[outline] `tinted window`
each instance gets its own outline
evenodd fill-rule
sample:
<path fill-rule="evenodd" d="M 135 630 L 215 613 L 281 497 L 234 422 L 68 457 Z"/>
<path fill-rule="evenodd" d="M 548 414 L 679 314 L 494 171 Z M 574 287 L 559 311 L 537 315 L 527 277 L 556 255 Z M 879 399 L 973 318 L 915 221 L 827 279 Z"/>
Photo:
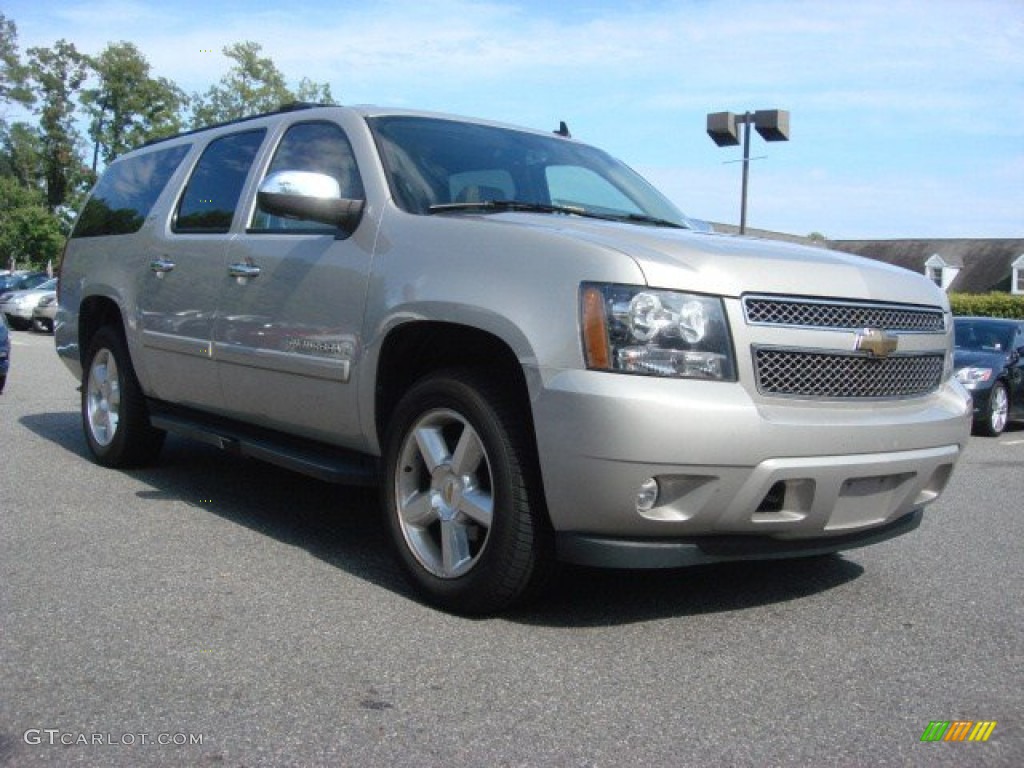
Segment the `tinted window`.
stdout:
<path fill-rule="evenodd" d="M 134 233 L 139 230 L 168 181 L 188 151 L 189 145 L 180 145 L 123 159 L 112 164 L 103 175 L 78 218 L 72 234 L 72 238 Z"/>
<path fill-rule="evenodd" d="M 1003 323 L 981 320 L 963 320 L 957 319 L 954 326 L 955 332 L 955 346 L 959 348 L 987 352 L 1006 352 L 1012 348 L 1015 330 L 1013 326 Z"/>
<path fill-rule="evenodd" d="M 247 175 L 265 134 L 265 130 L 261 129 L 227 136 L 212 141 L 205 150 L 190 178 L 180 203 L 174 229 L 180 233 L 223 233 L 228 231 Z"/>
<path fill-rule="evenodd" d="M 314 172 L 329 175 L 338 181 L 342 198 L 361 199 L 365 197 L 351 147 L 343 131 L 336 124 L 325 122 L 299 123 L 288 129 L 276 152 L 266 175 L 285 170 Z M 323 230 L 325 225 L 315 222 L 286 219 L 257 210 L 254 215 L 252 225 L 254 229 L 271 231 L 305 229 Z"/>

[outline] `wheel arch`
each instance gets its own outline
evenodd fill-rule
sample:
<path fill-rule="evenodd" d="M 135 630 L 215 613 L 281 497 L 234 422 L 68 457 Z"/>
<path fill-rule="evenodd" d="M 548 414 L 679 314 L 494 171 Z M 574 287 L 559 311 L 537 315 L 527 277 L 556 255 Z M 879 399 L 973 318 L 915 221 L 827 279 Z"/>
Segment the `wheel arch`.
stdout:
<path fill-rule="evenodd" d="M 119 306 L 111 297 L 101 295 L 92 295 L 83 299 L 79 308 L 78 323 L 79 357 L 81 364 L 85 366 L 85 357 L 88 351 L 92 338 L 99 329 L 108 325 L 117 326 L 123 334 L 125 330 L 123 315 Z"/>
<path fill-rule="evenodd" d="M 376 363 L 373 413 L 376 445 L 380 447 L 395 408 L 402 396 L 415 382 L 433 371 L 457 367 L 475 367 L 484 369 L 513 394 L 532 435 L 535 435 L 527 374 L 519 356 L 507 342 L 494 333 L 462 324 L 437 321 L 415 321 L 398 325 L 390 331 L 381 344 Z"/>

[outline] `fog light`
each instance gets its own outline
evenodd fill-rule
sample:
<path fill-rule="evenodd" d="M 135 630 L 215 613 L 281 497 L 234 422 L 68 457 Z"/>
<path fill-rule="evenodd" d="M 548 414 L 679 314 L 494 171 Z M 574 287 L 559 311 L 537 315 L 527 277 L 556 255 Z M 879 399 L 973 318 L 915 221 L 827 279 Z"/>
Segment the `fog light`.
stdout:
<path fill-rule="evenodd" d="M 639 512 L 649 512 L 657 503 L 660 489 L 657 480 L 653 478 L 647 478 L 640 486 L 636 499 L 636 507 Z"/>

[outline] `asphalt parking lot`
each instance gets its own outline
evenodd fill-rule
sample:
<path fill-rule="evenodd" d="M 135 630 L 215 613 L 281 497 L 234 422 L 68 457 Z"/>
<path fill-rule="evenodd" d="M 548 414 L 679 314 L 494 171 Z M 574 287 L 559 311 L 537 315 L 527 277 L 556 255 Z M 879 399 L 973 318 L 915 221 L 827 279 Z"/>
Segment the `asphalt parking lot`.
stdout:
<path fill-rule="evenodd" d="M 79 423 L 76 383 L 56 358 L 51 337 L 13 331 L 12 371 L 0 407 L 0 766 L 560 766 L 811 765 L 815 766 L 1016 765 L 1024 764 L 1024 606 L 1024 428 L 995 439 L 974 438 L 945 496 L 929 508 L 921 528 L 908 536 L 834 558 L 656 572 L 566 570 L 545 602 L 500 618 L 469 620 L 437 612 L 417 602 L 400 576 L 368 494 L 332 486 L 170 437 L 159 466 L 144 471 L 110 472 L 89 462 Z M 921 742 L 930 721 L 996 721 L 988 742 Z"/>

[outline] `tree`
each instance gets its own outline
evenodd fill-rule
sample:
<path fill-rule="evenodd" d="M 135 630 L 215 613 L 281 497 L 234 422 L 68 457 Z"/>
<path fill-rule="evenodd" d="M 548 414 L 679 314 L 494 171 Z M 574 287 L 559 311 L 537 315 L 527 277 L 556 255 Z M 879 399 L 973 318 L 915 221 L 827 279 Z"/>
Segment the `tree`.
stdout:
<path fill-rule="evenodd" d="M 39 101 L 36 111 L 40 118 L 43 141 L 47 207 L 55 212 L 68 198 L 79 184 L 86 178 L 78 151 L 78 134 L 74 124 L 75 96 L 87 78 L 87 59 L 70 43 L 61 39 L 51 48 L 32 48 L 28 50 L 30 81 Z"/>
<path fill-rule="evenodd" d="M 45 207 L 42 192 L 21 186 L 13 177 L 1 177 L 0 182 L 0 260 L 5 266 L 13 264 L 43 269 L 49 261 L 58 259 L 65 239 L 65 235 L 58 220 Z"/>
<path fill-rule="evenodd" d="M 0 176 L 12 177 L 25 187 L 37 190 L 43 190 L 45 181 L 45 169 L 43 165 L 43 144 L 41 135 L 35 127 L 23 122 L 17 122 L 9 126 L 0 123 Z"/>
<path fill-rule="evenodd" d="M 27 70 L 22 63 L 18 52 L 16 24 L 0 13 L 0 102 L 16 102 L 26 105 L 31 104 L 34 99 L 33 95 L 26 82 Z"/>
<path fill-rule="evenodd" d="M 182 127 L 181 112 L 187 102 L 187 95 L 172 82 L 162 77 L 154 79 L 150 75 L 150 65 L 135 45 L 128 42 L 109 44 L 100 55 L 88 60 L 98 79 L 97 87 L 82 91 L 82 103 L 91 118 L 89 134 L 94 143 L 92 170 L 94 175 L 100 154 L 105 163 L 151 139 L 171 135 L 180 131 Z"/>
<path fill-rule="evenodd" d="M 192 98 L 192 128 L 200 128 L 214 123 L 237 119 L 253 114 L 275 110 L 285 103 L 305 100 L 332 101 L 329 84 L 318 84 L 304 77 L 297 91 L 288 89 L 283 75 L 270 58 L 259 56 L 262 48 L 258 43 L 248 41 L 224 47 L 223 54 L 236 62 L 218 84 L 210 87 L 205 94 L 195 93 Z"/>

